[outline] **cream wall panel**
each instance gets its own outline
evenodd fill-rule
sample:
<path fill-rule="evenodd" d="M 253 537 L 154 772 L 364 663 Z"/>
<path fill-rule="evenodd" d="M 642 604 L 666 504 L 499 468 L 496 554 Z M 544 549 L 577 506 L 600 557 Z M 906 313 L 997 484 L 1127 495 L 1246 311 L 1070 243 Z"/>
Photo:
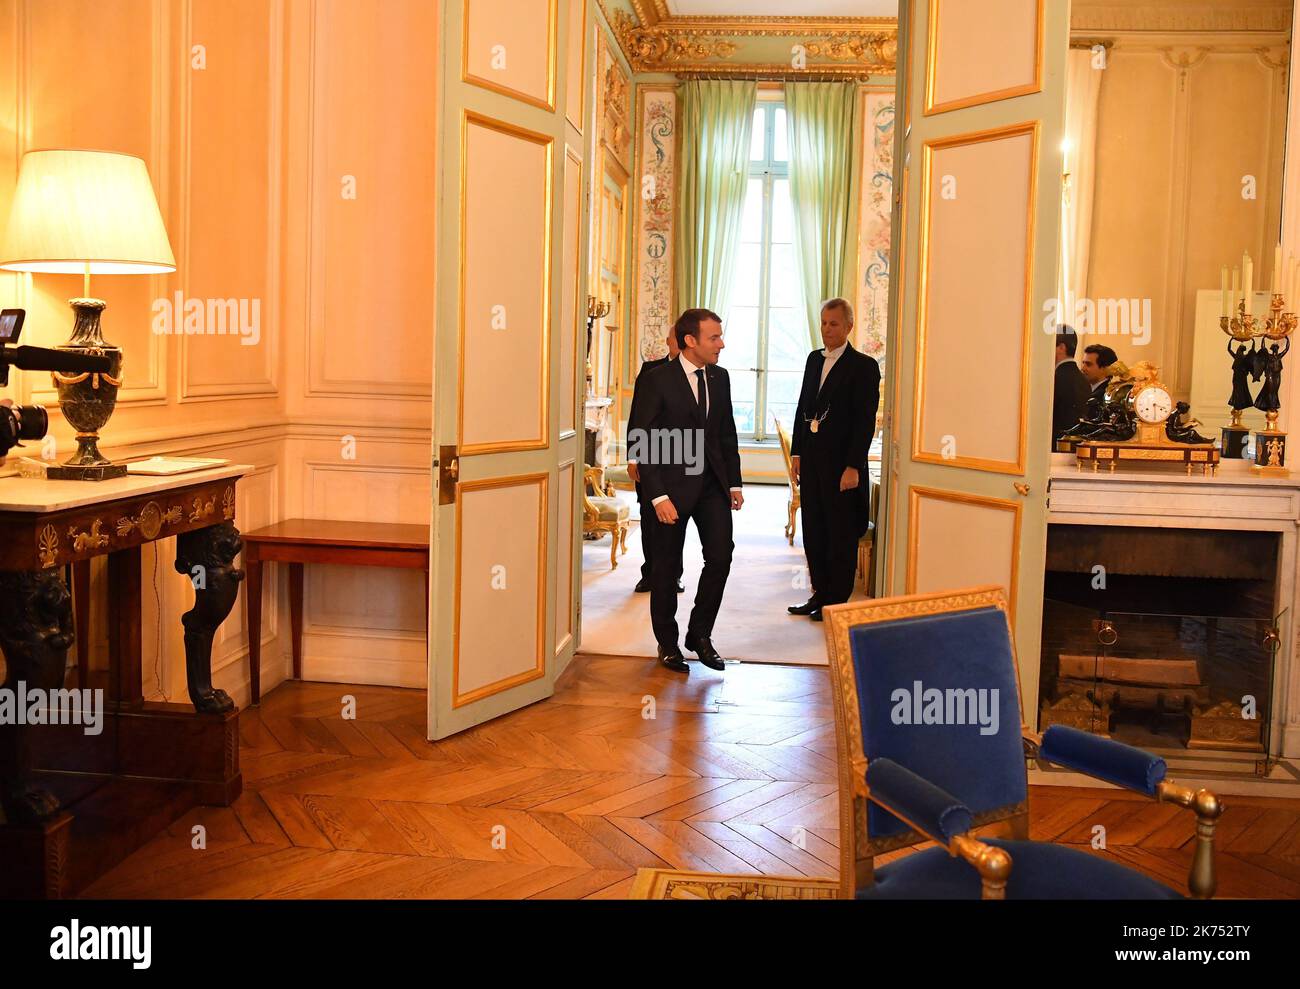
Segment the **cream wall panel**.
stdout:
<path fill-rule="evenodd" d="M 1040 60 L 1042 0 L 930 0 L 930 48 L 927 78 L 927 112 L 935 112 L 1038 91 L 1041 75 Z"/>
<path fill-rule="evenodd" d="M 462 0 L 465 4 L 464 31 L 464 80 L 547 109 L 554 109 L 555 95 L 557 9 L 559 0 L 530 0 L 526 4 L 513 0 Z"/>
<path fill-rule="evenodd" d="M 587 0 L 566 0 L 568 8 L 568 25 L 566 33 L 566 90 L 565 111 L 567 120 L 580 133 L 584 130 L 585 110 L 587 50 L 586 40 Z"/>
<path fill-rule="evenodd" d="M 911 487 L 910 492 L 912 510 L 909 514 L 909 550 L 906 593 L 921 593 L 996 584 L 1006 588 L 1013 622 L 1015 611 L 1020 515 L 1020 506 L 1015 503 L 923 488 Z M 963 553 L 952 553 L 952 546 L 963 546 Z"/>
<path fill-rule="evenodd" d="M 177 282 L 186 300 L 226 300 L 235 306 L 212 306 L 212 314 L 226 320 L 206 322 L 207 335 L 180 335 L 182 398 L 273 393 L 278 320 L 279 221 L 279 104 L 282 51 L 282 3 L 268 0 L 193 0 L 184 6 L 186 43 L 181 45 L 181 89 L 187 94 L 184 133 L 184 190 L 180 213 Z M 205 67 L 193 68 L 193 45 L 202 44 Z"/>
<path fill-rule="evenodd" d="M 1030 316 L 1029 212 L 1034 193 L 1035 132 L 1019 132 L 946 146 L 927 146 L 925 163 L 929 192 L 923 228 L 923 260 L 919 350 L 915 457 L 1018 473 L 1024 457 L 1026 389 L 1025 354 Z M 982 259 L 977 267 L 966 263 L 974 256 Z"/>
<path fill-rule="evenodd" d="M 17 9 L 20 70 L 18 153 L 41 148 L 90 148 L 123 152 L 143 158 L 148 166 L 166 220 L 171 221 L 165 194 L 165 122 L 161 117 L 167 65 L 162 22 L 154 16 L 161 8 L 154 0 L 131 0 L 94 4 L 76 0 L 20 0 Z M 124 385 L 118 396 L 119 405 L 162 398 L 164 386 L 165 353 L 162 339 L 150 333 L 151 302 L 162 290 L 166 276 L 95 276 L 91 283 L 91 294 L 109 303 L 101 319 L 105 338 L 124 349 Z M 66 341 L 72 326 L 72 313 L 65 300 L 83 294 L 80 276 L 42 274 L 32 277 L 24 342 L 51 344 Z M 32 399 L 53 406 L 57 400 L 48 375 L 31 376 Z"/>
<path fill-rule="evenodd" d="M 463 277 L 461 348 L 463 394 L 460 421 L 462 455 L 490 449 L 546 447 L 548 436 L 550 231 L 553 140 L 468 114 L 465 121 L 462 211 Z"/>
<path fill-rule="evenodd" d="M 311 110 L 314 135 L 310 175 L 311 200 L 308 341 L 311 394 L 426 397 L 431 392 L 432 338 L 430 289 L 434 274 L 435 101 L 428 39 L 436 34 L 438 5 L 421 0 L 385 0 L 382 17 L 370 5 L 332 0 L 318 0 L 315 19 Z"/>
<path fill-rule="evenodd" d="M 548 527 L 547 474 L 459 484 L 457 516 L 457 635 L 453 707 L 543 676 L 545 667 L 545 631 L 547 536 Z M 513 616 L 511 621 L 500 620 L 503 615 Z"/>
<path fill-rule="evenodd" d="M 581 278 L 580 255 L 583 168 L 580 155 L 567 146 L 564 162 L 563 249 L 563 272 L 560 338 L 560 433 L 564 434 L 574 431 L 578 397 L 576 390 L 578 324 L 581 318 L 578 303 L 578 291 Z"/>
<path fill-rule="evenodd" d="M 572 613 L 574 578 L 574 521 L 576 514 L 575 464 L 571 462 L 559 468 L 557 476 L 558 521 L 557 570 L 558 578 L 555 595 L 555 653 L 561 652 L 573 632 Z"/>

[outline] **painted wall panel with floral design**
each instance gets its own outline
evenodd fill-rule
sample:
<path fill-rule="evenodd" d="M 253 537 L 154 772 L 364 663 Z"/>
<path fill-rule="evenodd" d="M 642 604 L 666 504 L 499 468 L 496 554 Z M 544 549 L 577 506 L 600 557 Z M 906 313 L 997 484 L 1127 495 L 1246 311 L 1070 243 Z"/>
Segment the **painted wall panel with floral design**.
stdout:
<path fill-rule="evenodd" d="M 863 106 L 864 151 L 862 161 L 858 264 L 858 341 L 860 349 L 884 364 L 887 329 L 890 272 L 889 263 L 893 195 L 894 93 L 891 86 L 888 91 L 869 91 L 864 94 Z"/>
<path fill-rule="evenodd" d="M 676 124 L 676 102 L 674 86 L 643 86 L 639 89 L 638 138 L 638 168 L 630 185 L 637 198 L 635 242 L 635 303 L 634 322 L 639 341 L 638 352 L 641 361 L 663 357 L 667 352 L 665 337 L 676 316 L 672 311 L 673 285 L 673 219 Z"/>

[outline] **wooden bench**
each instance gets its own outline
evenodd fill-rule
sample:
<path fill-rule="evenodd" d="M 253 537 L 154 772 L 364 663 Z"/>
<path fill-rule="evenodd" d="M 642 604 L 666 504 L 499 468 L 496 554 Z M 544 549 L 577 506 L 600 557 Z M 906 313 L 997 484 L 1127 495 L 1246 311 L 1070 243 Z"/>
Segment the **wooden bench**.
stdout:
<path fill-rule="evenodd" d="M 300 519 L 291 519 L 243 534 L 243 562 L 247 577 L 249 654 L 252 703 L 260 703 L 260 646 L 262 586 L 262 567 L 265 562 L 289 563 L 290 604 L 294 679 L 301 679 L 303 564 L 310 563 L 414 569 L 424 571 L 426 607 L 429 589 L 429 526 L 423 525 Z"/>

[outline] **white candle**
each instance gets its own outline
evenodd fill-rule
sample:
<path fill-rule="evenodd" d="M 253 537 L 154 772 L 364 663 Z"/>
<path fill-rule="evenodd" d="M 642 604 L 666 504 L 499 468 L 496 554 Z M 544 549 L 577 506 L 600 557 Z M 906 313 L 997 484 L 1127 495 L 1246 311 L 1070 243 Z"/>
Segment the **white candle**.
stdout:
<path fill-rule="evenodd" d="M 1253 315 L 1253 264 L 1248 253 L 1243 255 L 1243 299 L 1245 307 L 1245 315 Z"/>
<path fill-rule="evenodd" d="M 1230 305 L 1230 315 L 1235 316 L 1238 307 L 1240 287 L 1240 269 L 1234 267 L 1232 275 L 1232 279 Z"/>
<path fill-rule="evenodd" d="M 1275 295 L 1279 294 L 1282 290 L 1282 248 L 1280 242 L 1275 248 L 1275 252 L 1271 293 Z"/>
<path fill-rule="evenodd" d="M 1230 315 L 1230 305 L 1229 282 L 1228 268 L 1225 264 L 1221 269 L 1221 315 L 1226 316 Z"/>

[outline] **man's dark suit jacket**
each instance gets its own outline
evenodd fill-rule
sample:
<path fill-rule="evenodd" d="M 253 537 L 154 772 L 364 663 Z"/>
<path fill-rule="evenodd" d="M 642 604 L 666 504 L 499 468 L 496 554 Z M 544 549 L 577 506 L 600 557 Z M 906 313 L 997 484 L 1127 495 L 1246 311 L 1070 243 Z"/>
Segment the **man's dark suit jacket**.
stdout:
<path fill-rule="evenodd" d="M 836 487 L 845 467 L 852 467 L 860 471 L 859 491 L 862 497 L 862 529 L 869 515 L 870 486 L 867 471 L 867 458 L 873 438 L 880 397 L 880 369 L 874 358 L 859 352 L 849 342 L 821 385 L 821 374 L 825 359 L 824 350 L 813 351 L 808 357 L 792 434 L 791 454 L 800 458 L 815 457 L 819 474 L 833 479 Z M 811 434 L 809 421 L 824 414 L 816 434 Z"/>
<path fill-rule="evenodd" d="M 733 415 L 729 378 L 725 369 L 713 364 L 704 368 L 709 400 L 707 423 L 700 421 L 696 398 L 678 357 L 638 377 L 628 429 L 629 446 L 641 436 L 653 441 L 655 430 L 668 430 L 677 441 L 676 452 L 688 452 L 682 441 L 684 434 L 704 427 L 704 463 L 690 467 L 682 456 L 657 458 L 649 455 L 638 462 L 643 497 L 647 503 L 667 494 L 680 514 L 695 504 L 711 473 L 725 490 L 742 487 L 738 440 Z M 677 462 L 655 463 L 654 459 L 669 459 Z M 698 447 L 691 447 L 689 452 L 699 456 Z"/>
<path fill-rule="evenodd" d="M 1052 439 L 1056 439 L 1066 430 L 1072 427 L 1084 416 L 1091 389 L 1078 366 L 1072 359 L 1059 364 L 1055 371 L 1052 428 Z"/>
<path fill-rule="evenodd" d="M 632 424 L 638 414 L 638 396 L 641 391 L 641 386 L 643 381 L 653 369 L 666 365 L 674 359 L 669 356 L 643 362 L 639 370 L 634 384 L 632 400 L 629 413 L 629 432 Z M 639 481 L 634 484 L 639 501 L 642 496 L 641 483 Z"/>

